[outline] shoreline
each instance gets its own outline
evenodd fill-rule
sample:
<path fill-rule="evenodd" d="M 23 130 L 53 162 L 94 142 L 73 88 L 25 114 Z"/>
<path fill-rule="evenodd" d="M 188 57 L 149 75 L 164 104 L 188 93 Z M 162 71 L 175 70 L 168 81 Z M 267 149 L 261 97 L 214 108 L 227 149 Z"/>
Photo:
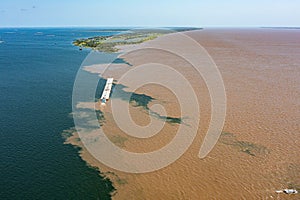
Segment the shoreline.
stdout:
<path fill-rule="evenodd" d="M 202 30 L 202 28 L 174 28 L 172 29 L 129 29 L 118 34 L 111 35 L 105 36 L 98 36 L 87 38 L 77 39 L 73 41 L 73 45 L 80 47 L 80 51 L 82 48 L 86 48 L 102 52 L 111 53 L 116 53 L 123 49 L 124 51 L 124 46 L 133 46 L 142 44 L 148 41 L 150 41 L 167 34 L 181 32 L 185 32 L 193 30 Z"/>
<path fill-rule="evenodd" d="M 275 77 L 280 84 L 276 90 L 283 94 L 291 92 L 291 88 L 284 83 L 285 76 L 281 76 L 282 70 L 278 67 L 266 68 L 269 54 L 276 54 L 281 53 L 270 49 L 259 49 L 255 46 L 251 46 L 251 41 L 260 41 L 261 36 L 267 48 L 277 38 L 275 33 L 271 39 L 259 31 L 241 32 L 236 32 L 228 30 L 193 31 L 185 33 L 199 42 L 207 49 L 219 67 L 224 79 L 229 101 L 228 112 L 224 129 L 224 133 L 217 145 L 207 158 L 200 160 L 195 157 L 199 147 L 198 143 L 203 140 L 203 132 L 207 130 L 210 117 L 210 103 L 208 91 L 200 77 L 194 77 L 193 71 L 185 71 L 186 75 L 194 86 L 201 101 L 201 121 L 203 125 L 199 128 L 199 132 L 192 146 L 181 158 L 171 165 L 157 172 L 142 174 L 129 174 L 110 169 L 93 158 L 84 148 L 79 152 L 81 157 L 91 166 L 99 168 L 114 184 L 116 191 L 113 195 L 114 199 L 162 198 L 167 199 L 185 198 L 196 199 L 200 196 L 206 199 L 214 197 L 229 199 L 233 196 L 241 198 L 257 198 L 276 197 L 275 190 L 287 187 L 300 187 L 300 181 L 295 176 L 300 169 L 300 161 L 293 159 L 296 154 L 292 153 L 285 158 L 287 152 L 296 152 L 297 142 L 290 142 L 288 138 L 293 137 L 292 133 L 298 131 L 297 121 L 297 113 L 285 105 L 293 105 L 299 94 L 295 93 L 295 98 L 287 99 L 282 95 L 275 105 L 271 104 L 275 90 L 268 85 Z M 162 147 L 173 137 L 172 133 L 176 131 L 179 126 L 167 124 L 161 135 L 153 138 L 148 142 L 141 141 L 119 134 L 120 131 L 111 120 L 109 108 L 102 112 L 109 117 L 102 127 L 112 134 L 107 136 L 121 147 L 129 151 L 141 152 Z M 175 116 L 179 115 L 177 102 L 173 101 L 174 96 L 163 88 L 151 86 L 147 88 L 141 88 L 135 93 L 149 95 L 164 105 L 170 115 Z M 149 120 L 141 107 L 131 106 L 131 113 L 137 124 L 146 125 Z M 112 69 L 104 74 L 103 78 L 111 76 L 118 77 L 130 66 L 124 64 L 112 64 Z M 125 54 L 124 59 L 133 66 L 137 66 L 146 61 L 147 57 L 133 53 Z M 149 51 L 148 55 L 172 65 L 188 66 L 180 60 L 166 60 L 154 52 Z M 66 143 L 78 146 L 82 145 L 77 135 L 67 138 Z M 285 71 L 286 75 L 296 82 L 297 69 L 290 67 L 290 71 Z M 169 39 L 167 35 L 149 42 L 162 43 Z M 98 73 L 96 65 L 84 69 L 92 73 Z M 89 109 L 94 109 L 94 103 L 79 105 Z M 285 114 L 281 116 L 278 109 L 289 111 L 289 115 Z M 245 67 L 238 67 L 242 59 L 246 59 Z M 130 51 L 138 46 L 124 47 L 124 51 Z M 251 62 L 254 57 L 259 64 L 254 65 Z M 239 34 L 241 39 L 234 39 L 234 34 Z M 263 111 L 259 115 L 255 115 L 254 111 L 258 112 Z M 265 56 L 256 55 L 257 51 Z M 100 109 L 96 101 L 96 110 Z M 278 57 L 278 62 L 284 62 L 279 60 L 284 58 Z M 291 200 L 298 196 L 291 196 Z M 275 139 L 280 137 L 280 142 Z M 287 117 L 289 121 L 282 119 Z M 229 194 L 226 198 L 223 194 Z M 252 40 L 247 41 L 250 36 Z M 148 46 L 144 43 L 140 44 Z"/>

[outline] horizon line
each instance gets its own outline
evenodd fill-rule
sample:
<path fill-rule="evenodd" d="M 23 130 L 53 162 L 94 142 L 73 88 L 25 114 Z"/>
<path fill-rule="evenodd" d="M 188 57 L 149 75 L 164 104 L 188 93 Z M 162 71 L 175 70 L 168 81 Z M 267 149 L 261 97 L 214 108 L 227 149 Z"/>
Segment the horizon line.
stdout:
<path fill-rule="evenodd" d="M 233 26 L 227 26 L 221 25 L 217 26 L 189 26 L 191 25 L 183 26 L 178 25 L 176 26 L 129 26 L 131 25 L 127 26 L 120 25 L 122 26 L 118 26 L 110 25 L 112 26 L 96 25 L 71 25 L 67 25 L 59 26 L 61 25 L 57 26 L 0 26 L 0 29 L 5 28 L 101 28 L 105 29 L 112 28 L 122 28 L 126 29 L 135 28 L 197 28 L 201 29 L 208 28 L 300 28 L 300 26 L 267 26 L 265 25 L 261 26 L 257 25 Z"/>

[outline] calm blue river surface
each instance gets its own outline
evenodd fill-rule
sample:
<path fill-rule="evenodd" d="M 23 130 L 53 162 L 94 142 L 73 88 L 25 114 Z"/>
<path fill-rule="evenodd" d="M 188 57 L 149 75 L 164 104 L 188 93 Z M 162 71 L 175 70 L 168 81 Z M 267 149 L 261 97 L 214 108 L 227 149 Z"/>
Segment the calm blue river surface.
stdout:
<path fill-rule="evenodd" d="M 104 199 L 110 199 L 109 193 L 113 190 L 111 182 L 101 177 L 97 171 L 88 167 L 78 154 L 78 150 L 70 145 L 63 145 L 64 140 L 61 135 L 62 131 L 73 126 L 73 119 L 68 115 L 71 111 L 72 89 L 76 74 L 81 64 L 90 51 L 86 50 L 80 51 L 72 43 L 73 39 L 101 35 L 107 35 L 116 34 L 116 31 L 95 31 L 95 29 L 81 28 L 67 28 L 63 29 L 45 28 L 23 28 L 17 29 L 0 29 L 0 40 L 4 41 L 0 46 L 0 157 L 1 161 L 0 168 L 1 173 L 0 180 L 0 199 Z"/>

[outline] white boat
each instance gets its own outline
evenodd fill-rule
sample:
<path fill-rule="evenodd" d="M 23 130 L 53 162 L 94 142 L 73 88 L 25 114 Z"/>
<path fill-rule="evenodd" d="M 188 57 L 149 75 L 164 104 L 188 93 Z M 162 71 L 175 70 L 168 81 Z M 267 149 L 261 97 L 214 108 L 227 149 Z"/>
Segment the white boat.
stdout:
<path fill-rule="evenodd" d="M 112 87 L 113 83 L 113 78 L 108 78 L 106 82 L 106 84 L 103 91 L 102 95 L 100 99 L 101 99 L 101 103 L 104 104 L 109 100 Z"/>
<path fill-rule="evenodd" d="M 296 194 L 299 192 L 295 189 L 285 189 L 281 190 L 277 190 L 276 193 L 280 193 L 291 194 Z"/>

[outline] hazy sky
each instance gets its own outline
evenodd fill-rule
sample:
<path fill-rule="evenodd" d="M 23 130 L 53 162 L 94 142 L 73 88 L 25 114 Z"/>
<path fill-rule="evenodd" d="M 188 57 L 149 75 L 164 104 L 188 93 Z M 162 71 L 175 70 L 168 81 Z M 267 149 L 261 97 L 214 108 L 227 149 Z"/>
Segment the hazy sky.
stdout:
<path fill-rule="evenodd" d="M 207 0 L 148 0 L 150 1 L 138 0 L 41 0 L 1 0 L 0 5 L 0 27 L 31 26 L 129 26 L 197 26 L 199 27 L 218 26 L 300 26 L 300 0 Z"/>

